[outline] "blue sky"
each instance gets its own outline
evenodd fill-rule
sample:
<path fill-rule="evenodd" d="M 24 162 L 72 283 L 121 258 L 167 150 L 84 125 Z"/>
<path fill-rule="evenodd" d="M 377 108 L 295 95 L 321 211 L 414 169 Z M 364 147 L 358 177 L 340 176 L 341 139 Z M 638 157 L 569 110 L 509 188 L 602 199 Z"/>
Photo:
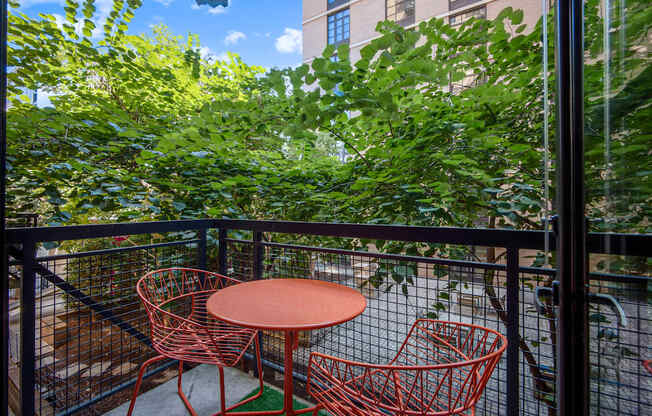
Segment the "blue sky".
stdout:
<path fill-rule="evenodd" d="M 230 0 L 228 8 L 211 9 L 206 6 L 198 7 L 194 0 L 144 0 L 144 4 L 136 12 L 135 17 L 129 25 L 129 33 L 136 34 L 151 32 L 151 26 L 160 23 L 167 25 L 174 34 L 185 35 L 191 32 L 199 35 L 203 53 L 219 57 L 230 51 L 239 54 L 245 63 L 252 65 L 259 65 L 266 68 L 294 66 L 301 62 L 301 34 L 302 0 Z M 39 13 L 49 13 L 64 16 L 64 0 L 20 0 L 22 11 L 30 16 L 35 16 Z M 95 0 L 98 23 L 109 13 L 113 0 Z"/>

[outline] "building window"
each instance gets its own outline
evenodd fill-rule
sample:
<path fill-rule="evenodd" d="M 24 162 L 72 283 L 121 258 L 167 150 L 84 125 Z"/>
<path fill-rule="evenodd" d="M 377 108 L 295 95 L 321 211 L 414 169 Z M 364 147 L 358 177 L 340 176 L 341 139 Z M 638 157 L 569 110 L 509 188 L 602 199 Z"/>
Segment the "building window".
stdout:
<path fill-rule="evenodd" d="M 464 22 L 472 18 L 481 19 L 486 19 L 487 14 L 486 5 L 481 7 L 477 8 L 463 12 L 449 17 L 449 24 L 452 26 L 459 26 Z"/>
<path fill-rule="evenodd" d="M 338 45 L 340 44 L 349 42 L 350 28 L 350 20 L 349 9 L 345 9 L 328 16 L 328 44 Z"/>
<path fill-rule="evenodd" d="M 480 1 L 481 0 L 449 0 L 449 11 L 457 10 L 458 9 L 471 5 Z"/>
<path fill-rule="evenodd" d="M 407 26 L 415 23 L 415 0 L 386 0 L 386 20 L 393 21 L 402 26 Z"/>
<path fill-rule="evenodd" d="M 327 9 L 329 10 L 336 7 L 340 6 L 349 2 L 349 0 L 327 0 Z"/>

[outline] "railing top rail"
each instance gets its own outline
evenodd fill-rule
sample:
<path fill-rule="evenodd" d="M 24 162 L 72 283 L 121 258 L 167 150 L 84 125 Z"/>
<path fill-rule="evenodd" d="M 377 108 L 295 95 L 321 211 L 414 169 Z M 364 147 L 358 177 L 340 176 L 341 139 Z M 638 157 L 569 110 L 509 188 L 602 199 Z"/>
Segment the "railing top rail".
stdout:
<path fill-rule="evenodd" d="M 465 228 L 453 227 L 433 227 L 402 225 L 387 225 L 365 224 L 300 222 L 282 221 L 225 220 L 216 220 L 217 226 L 222 228 L 292 234 L 316 235 L 320 236 L 416 242 L 502 247 L 513 246 L 521 248 L 530 248 L 535 249 L 544 247 L 545 232 L 536 231 L 525 231 L 502 229 Z"/>
<path fill-rule="evenodd" d="M 12 228 L 6 230 L 8 243 L 17 243 L 29 239 L 36 242 L 64 241 L 130 235 L 187 231 L 208 228 L 215 228 L 215 221 L 210 219 L 199 219 L 193 220 L 158 221 L 127 223 L 93 224 L 66 226 L 26 228 Z"/>
<path fill-rule="evenodd" d="M 335 237 L 467 245 L 544 250 L 546 233 L 542 231 L 534 231 L 499 229 L 412 226 L 406 225 L 389 225 L 279 221 L 242 220 L 234 219 L 198 219 L 187 220 L 128 223 L 98 224 L 71 226 L 25 228 L 12 228 L 7 230 L 8 243 L 17 243 L 27 240 L 37 242 L 60 241 L 107 237 L 122 235 L 175 232 L 213 228 Z M 607 253 L 607 247 L 610 254 L 624 254 L 636 256 L 652 256 L 652 234 L 638 234 L 590 233 L 587 240 L 587 245 L 589 253 Z M 549 248 L 554 251 L 556 241 L 551 233 Z"/>

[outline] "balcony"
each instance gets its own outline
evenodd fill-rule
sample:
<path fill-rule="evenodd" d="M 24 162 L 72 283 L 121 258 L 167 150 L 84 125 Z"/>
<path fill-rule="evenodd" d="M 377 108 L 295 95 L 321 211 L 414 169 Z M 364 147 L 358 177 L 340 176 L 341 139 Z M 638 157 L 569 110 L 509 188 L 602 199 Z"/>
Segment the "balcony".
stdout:
<path fill-rule="evenodd" d="M 555 379 L 565 375 L 556 370 L 556 318 L 550 297 L 542 297 L 537 308 L 536 289 L 551 286 L 556 274 L 554 269 L 529 266 L 532 256 L 545 248 L 546 238 L 554 251 L 554 238 L 544 232 L 503 230 L 207 219 L 182 221 L 9 229 L 11 265 L 21 276 L 20 306 L 11 313 L 10 395 L 14 406 L 34 406 L 34 414 L 104 414 L 128 401 L 140 365 L 155 354 L 149 345 L 148 319 L 135 292 L 136 281 L 149 270 L 177 266 L 195 267 L 215 271 L 245 281 L 274 278 L 306 278 L 337 282 L 361 292 L 368 299 L 365 313 L 350 322 L 327 329 L 301 333 L 294 363 L 295 392 L 310 401 L 304 390 L 309 353 L 315 351 L 357 361 L 381 363 L 391 360 L 414 320 L 423 317 L 478 324 L 504 333 L 510 342 L 476 409 L 479 414 L 556 414 Z M 614 296 L 625 315 L 599 302 L 590 306 L 590 379 L 592 412 L 604 414 L 647 414 L 652 412 L 650 375 L 641 364 L 652 344 L 652 305 L 646 301 L 652 277 L 608 274 L 591 274 L 591 293 Z M 266 381 L 276 385 L 283 370 L 283 342 L 275 332 L 262 333 L 262 356 Z M 618 235 L 611 239 L 610 253 L 652 258 L 652 235 Z M 387 249 L 386 243 L 440 244 L 465 255 L 410 253 Z M 149 371 L 146 389 L 176 377 L 175 362 L 165 362 Z M 152 409 L 166 384 L 142 395 L 135 408 Z M 242 395 L 250 387 L 246 373 L 254 369 L 250 353 L 242 366 L 229 375 L 244 380 Z M 587 247 L 594 256 L 605 254 L 604 235 L 590 234 Z M 59 244 L 56 253 L 37 249 L 44 242 Z M 217 404 L 203 401 L 202 405 L 216 410 Z M 196 374 L 206 374 L 207 370 L 197 367 Z"/>

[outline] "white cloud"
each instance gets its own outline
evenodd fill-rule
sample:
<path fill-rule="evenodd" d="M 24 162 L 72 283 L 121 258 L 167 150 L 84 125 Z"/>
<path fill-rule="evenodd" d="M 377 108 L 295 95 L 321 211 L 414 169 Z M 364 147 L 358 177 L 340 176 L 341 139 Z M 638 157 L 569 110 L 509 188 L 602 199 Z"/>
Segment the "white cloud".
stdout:
<path fill-rule="evenodd" d="M 242 32 L 236 31 L 229 31 L 228 35 L 225 37 L 224 41 L 225 45 L 233 45 L 237 44 L 240 40 L 244 40 L 248 37 Z"/>
<path fill-rule="evenodd" d="M 229 55 L 228 57 L 228 52 L 222 52 L 219 54 L 217 54 L 207 46 L 203 46 L 199 48 L 200 57 L 212 63 L 218 61 L 225 61 L 229 62 L 230 60 Z"/>
<path fill-rule="evenodd" d="M 167 7 L 175 1 L 173 0 L 153 0 L 161 4 L 165 7 Z"/>
<path fill-rule="evenodd" d="M 151 23 L 147 26 L 152 29 L 157 26 L 163 23 L 164 22 L 164 18 L 163 17 L 159 15 L 152 16 L 151 21 Z"/>
<path fill-rule="evenodd" d="M 281 53 L 302 53 L 302 31 L 295 29 L 289 28 L 285 28 L 284 34 L 276 39 L 275 45 L 277 50 Z"/>
<path fill-rule="evenodd" d="M 51 15 L 55 18 L 55 24 L 61 29 L 63 29 L 63 25 L 66 24 L 70 24 L 64 16 L 59 14 L 55 14 Z M 84 23 L 83 21 L 79 21 L 74 25 L 73 26 L 76 34 L 81 36 Z M 95 33 L 93 33 L 93 37 L 95 37 Z"/>
<path fill-rule="evenodd" d="M 218 7 L 210 8 L 208 9 L 208 13 L 213 14 L 215 15 L 225 13 L 227 9 L 221 6 L 216 6 Z"/>
<path fill-rule="evenodd" d="M 216 60 L 223 61 L 225 61 L 230 62 L 230 58 L 228 54 L 228 52 L 222 52 L 222 53 L 216 56 Z"/>
<path fill-rule="evenodd" d="M 104 30 L 104 26 L 108 17 L 112 10 L 113 4 L 113 0 L 95 0 L 96 11 L 92 19 L 92 20 L 95 25 L 95 29 L 93 29 L 91 36 L 92 39 L 97 39 L 103 36 Z M 55 23 L 61 28 L 63 27 L 64 23 L 68 24 L 66 19 L 62 14 L 53 13 L 52 15 L 55 19 Z M 77 23 L 74 26 L 76 33 L 81 36 L 84 23 L 84 19 L 79 19 Z M 47 0 L 31 0 L 32 4 L 37 4 L 34 2 L 39 2 L 42 4 L 47 2 Z"/>
<path fill-rule="evenodd" d="M 201 47 L 200 47 L 199 51 L 201 59 L 206 59 L 212 56 L 214 56 L 214 54 L 210 48 L 205 46 Z"/>
<path fill-rule="evenodd" d="M 201 6 L 199 5 L 193 0 L 191 5 L 191 9 L 194 10 L 207 10 L 208 13 L 211 14 L 215 15 L 222 14 L 227 12 L 227 8 L 220 6 L 214 7 L 214 8 L 207 5 L 203 5 Z M 155 0 L 158 1 L 168 1 L 170 2 L 175 0 Z"/>

